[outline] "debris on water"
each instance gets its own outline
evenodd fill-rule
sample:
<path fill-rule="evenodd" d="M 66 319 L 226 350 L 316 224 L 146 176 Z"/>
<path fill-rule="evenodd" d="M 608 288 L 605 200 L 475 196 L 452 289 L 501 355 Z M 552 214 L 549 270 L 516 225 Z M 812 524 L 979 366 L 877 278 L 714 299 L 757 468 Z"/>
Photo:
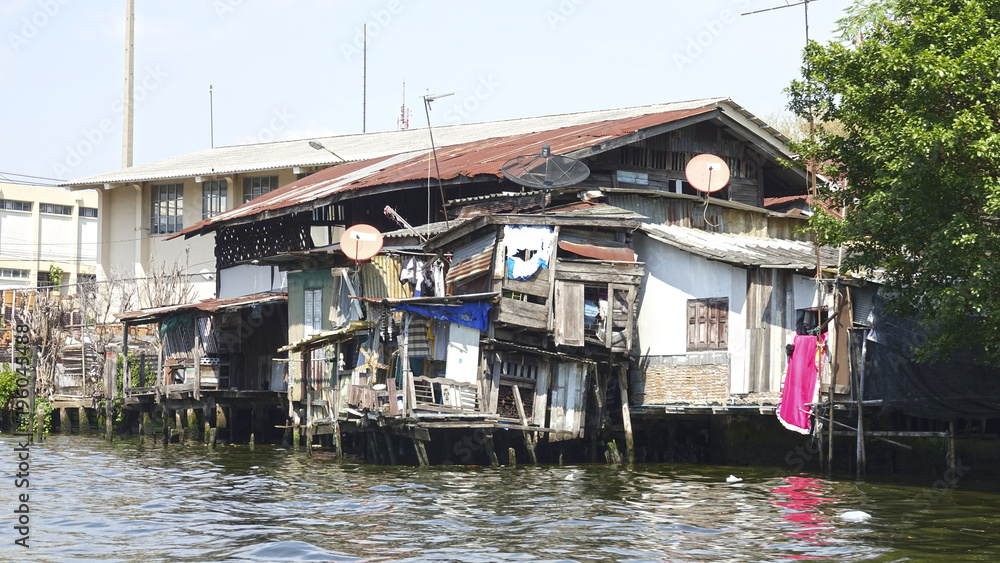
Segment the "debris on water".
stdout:
<path fill-rule="evenodd" d="M 842 513 L 840 516 L 840 518 L 846 521 L 851 522 L 863 522 L 869 520 L 872 516 L 868 513 L 863 511 L 857 510 L 852 510 Z"/>
<path fill-rule="evenodd" d="M 730 475 L 730 476 L 726 478 L 726 482 L 729 483 L 735 483 L 740 482 L 744 479 L 734 476 L 735 475 Z"/>

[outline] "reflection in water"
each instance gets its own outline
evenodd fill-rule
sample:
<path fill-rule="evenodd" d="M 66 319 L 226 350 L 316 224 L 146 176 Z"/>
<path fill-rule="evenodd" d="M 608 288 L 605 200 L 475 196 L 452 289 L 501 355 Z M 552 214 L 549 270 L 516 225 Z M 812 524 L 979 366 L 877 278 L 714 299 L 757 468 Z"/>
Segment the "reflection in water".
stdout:
<path fill-rule="evenodd" d="M 1000 561 L 995 541 L 1000 500 L 997 494 L 955 492 L 922 499 L 919 488 L 834 481 L 806 476 L 788 476 L 775 468 L 729 468 L 700 466 L 646 465 L 627 470 L 600 466 L 489 468 L 442 467 L 429 469 L 372 467 L 270 448 L 220 447 L 211 451 L 199 446 L 146 447 L 79 436 L 57 436 L 32 448 L 30 559 L 9 541 L 0 545 L 0 561 L 442 561 L 768 561 L 788 559 L 948 561 L 957 560 Z M 876 516 L 864 524 L 846 524 L 835 516 L 850 508 L 862 508 Z M 745 481 L 728 485 L 724 478 L 735 470 Z M 13 483 L 8 480 L 6 504 L 15 501 Z M 0 448 L 12 448 L 12 439 L 0 436 Z"/>

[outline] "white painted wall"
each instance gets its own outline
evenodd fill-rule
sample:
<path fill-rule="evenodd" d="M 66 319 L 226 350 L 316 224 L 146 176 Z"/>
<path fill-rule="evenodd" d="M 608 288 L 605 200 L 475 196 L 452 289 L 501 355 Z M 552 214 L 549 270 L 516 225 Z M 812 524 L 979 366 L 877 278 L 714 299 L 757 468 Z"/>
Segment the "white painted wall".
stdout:
<path fill-rule="evenodd" d="M 707 260 L 638 234 L 633 241 L 640 261 L 645 261 L 647 274 L 640 289 L 640 306 L 637 324 L 641 356 L 683 356 L 687 354 L 687 303 L 688 299 L 713 298 L 729 298 L 728 336 L 732 393 L 744 392 L 747 386 L 746 311 L 746 270 L 723 263 Z"/>

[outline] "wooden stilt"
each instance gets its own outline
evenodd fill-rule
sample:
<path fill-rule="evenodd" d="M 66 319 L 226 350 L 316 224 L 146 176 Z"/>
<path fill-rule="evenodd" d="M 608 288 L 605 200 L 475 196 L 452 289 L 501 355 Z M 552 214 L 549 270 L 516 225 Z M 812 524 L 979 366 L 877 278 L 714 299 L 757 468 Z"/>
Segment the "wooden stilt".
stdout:
<path fill-rule="evenodd" d="M 338 460 L 343 460 L 342 436 L 340 424 L 340 421 L 335 419 L 333 422 L 333 428 L 335 444 L 336 454 Z"/>
<path fill-rule="evenodd" d="M 209 439 L 208 443 L 209 447 L 214 448 L 216 444 L 217 434 L 217 428 L 212 427 L 210 430 Z"/>
<path fill-rule="evenodd" d="M 79 430 L 81 434 L 91 434 L 91 424 L 87 410 L 85 407 L 79 407 L 78 410 Z"/>
<path fill-rule="evenodd" d="M 487 434 L 484 443 L 486 453 L 489 464 L 493 467 L 497 467 L 500 465 L 496 454 L 492 434 Z"/>
<path fill-rule="evenodd" d="M 66 434 L 70 434 L 72 431 L 72 423 L 70 418 L 68 408 L 58 408 L 59 413 L 60 429 L 60 433 Z"/>
<path fill-rule="evenodd" d="M 184 422 L 181 409 L 177 409 L 174 411 L 175 419 L 175 423 L 176 429 L 178 436 L 178 443 L 182 445 L 185 441 L 185 429 Z"/>
<path fill-rule="evenodd" d="M 517 463 L 515 448 L 509 446 L 508 451 L 508 465 L 511 467 L 516 467 Z"/>
<path fill-rule="evenodd" d="M 629 464 L 634 464 L 635 459 L 634 442 L 628 400 L 626 374 L 626 368 L 618 366 L 618 380 L 621 398 L 621 407 L 626 443 L 626 449 L 627 459 Z"/>
<path fill-rule="evenodd" d="M 957 468 L 956 451 L 955 437 L 956 429 L 956 424 L 955 420 L 949 420 L 949 428 L 947 440 L 947 455 L 946 459 L 949 472 L 954 475 Z"/>
<path fill-rule="evenodd" d="M 416 454 L 420 467 L 429 467 L 429 458 L 426 451 L 426 447 L 423 441 L 417 438 L 412 428 L 409 428 L 409 435 L 414 445 Z"/>
<path fill-rule="evenodd" d="M 533 433 L 526 431 L 523 432 L 525 446 L 530 460 L 533 465 L 537 465 L 538 463 L 537 455 L 534 441 L 532 435 Z"/>
<path fill-rule="evenodd" d="M 394 466 L 397 465 L 397 460 L 396 455 L 394 449 L 394 444 L 390 432 L 385 429 L 382 433 L 387 451 L 390 464 Z"/>
<path fill-rule="evenodd" d="M 254 450 L 255 446 L 255 434 L 251 432 L 249 439 L 249 448 L 250 450 Z"/>
<path fill-rule="evenodd" d="M 44 426 L 45 422 L 44 409 L 40 404 L 36 408 L 36 413 L 35 440 L 39 442 L 43 442 L 44 432 Z"/>

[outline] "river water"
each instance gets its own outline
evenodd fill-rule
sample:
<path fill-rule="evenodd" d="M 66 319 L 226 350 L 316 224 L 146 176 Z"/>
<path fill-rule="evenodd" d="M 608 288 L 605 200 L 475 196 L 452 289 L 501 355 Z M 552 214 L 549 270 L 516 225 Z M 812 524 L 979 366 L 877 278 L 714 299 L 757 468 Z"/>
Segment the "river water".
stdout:
<path fill-rule="evenodd" d="M 146 446 L 83 436 L 53 436 L 30 447 L 29 488 L 16 488 L 17 442 L 12 436 L 0 436 L 4 481 L 0 488 L 4 516 L 0 561 L 116 561 L 120 562 L 259 561 L 772 561 L 791 559 L 842 561 L 1000 561 L 1000 486 L 974 480 L 974 466 L 952 481 L 829 480 L 817 475 L 788 473 L 788 469 L 640 464 L 631 469 L 590 466 L 491 468 L 441 467 L 426 469 L 372 466 L 268 447 Z M 29 492 L 29 548 L 14 545 L 19 493 Z M 840 517 L 847 510 L 866 510 L 873 518 L 855 524 Z M 727 484 L 729 474 L 737 474 L 743 482 Z"/>

